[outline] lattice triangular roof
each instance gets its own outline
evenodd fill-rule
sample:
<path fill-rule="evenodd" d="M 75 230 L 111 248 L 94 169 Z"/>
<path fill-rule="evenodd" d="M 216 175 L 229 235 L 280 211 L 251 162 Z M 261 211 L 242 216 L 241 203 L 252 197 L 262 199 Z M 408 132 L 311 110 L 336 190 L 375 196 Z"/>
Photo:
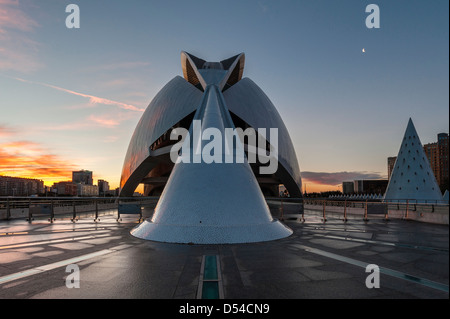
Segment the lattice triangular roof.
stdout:
<path fill-rule="evenodd" d="M 442 201 L 443 198 L 431 167 L 413 123 L 410 117 L 397 158 L 384 198 L 389 201 L 394 200 L 406 201 L 407 200 L 417 200 L 418 202 L 433 201 Z"/>

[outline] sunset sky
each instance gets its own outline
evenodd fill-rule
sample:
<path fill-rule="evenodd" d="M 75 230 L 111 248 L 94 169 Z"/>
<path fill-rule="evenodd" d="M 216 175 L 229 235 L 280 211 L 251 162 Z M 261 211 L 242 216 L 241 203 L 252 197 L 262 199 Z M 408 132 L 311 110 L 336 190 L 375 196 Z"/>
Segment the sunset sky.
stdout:
<path fill-rule="evenodd" d="M 342 181 L 364 178 L 387 178 L 387 157 L 397 155 L 402 137 L 411 116 L 423 144 L 436 141 L 436 134 L 449 131 L 449 0 L 417 1 L 413 0 L 273 1 L 212 1 L 84 0 L 80 1 L 44 0 L 0 0 L 0 175 L 21 176 L 43 179 L 47 186 L 59 180 L 70 180 L 72 170 L 85 169 L 94 171 L 94 182 L 105 178 L 113 188 L 119 185 L 121 169 L 130 138 L 144 110 L 159 90 L 172 78 L 181 74 L 180 51 L 186 51 L 209 61 L 219 61 L 242 52 L 247 56 L 244 74 L 258 84 L 273 102 L 285 122 L 296 150 L 304 185 L 308 192 L 339 189 Z M 71 3 L 79 4 L 81 18 L 79 29 L 66 29 L 66 6 Z M 365 7 L 371 3 L 379 4 L 381 25 L 379 29 L 367 29 Z"/>

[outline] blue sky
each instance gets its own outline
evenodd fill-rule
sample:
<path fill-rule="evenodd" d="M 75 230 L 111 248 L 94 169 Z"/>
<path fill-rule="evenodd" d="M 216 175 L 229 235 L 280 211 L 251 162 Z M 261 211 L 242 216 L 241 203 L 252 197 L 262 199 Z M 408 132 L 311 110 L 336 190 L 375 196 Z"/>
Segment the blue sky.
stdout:
<path fill-rule="evenodd" d="M 0 0 L 0 158 L 10 159 L 0 164 L 0 173 L 12 175 L 49 173 L 47 184 L 72 169 L 88 169 L 94 171 L 94 179 L 104 178 L 117 187 L 128 143 L 142 112 L 160 89 L 176 75 L 182 75 L 179 52 L 186 51 L 210 61 L 219 61 L 241 52 L 246 54 L 245 76 L 256 82 L 266 93 L 277 108 L 290 132 L 308 191 L 313 187 L 335 189 L 342 180 L 363 177 L 385 177 L 387 173 L 387 157 L 396 155 L 409 118 L 413 120 L 423 144 L 435 141 L 437 133 L 449 131 L 449 15 L 449 2 L 445 0 L 421 1 L 363 1 L 359 0 L 327 1 L 146 1 L 89 0 L 75 1 L 47 0 Z M 65 7 L 71 3 L 80 5 L 80 29 L 67 29 Z M 365 7 L 372 2 L 380 7 L 380 29 L 367 29 Z"/>

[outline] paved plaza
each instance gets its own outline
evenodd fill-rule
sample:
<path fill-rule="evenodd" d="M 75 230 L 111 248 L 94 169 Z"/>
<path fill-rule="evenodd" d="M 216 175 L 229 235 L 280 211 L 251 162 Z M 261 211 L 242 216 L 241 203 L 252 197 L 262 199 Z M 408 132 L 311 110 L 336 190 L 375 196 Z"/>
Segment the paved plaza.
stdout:
<path fill-rule="evenodd" d="M 92 299 L 121 298 L 194 299 L 201 298 L 198 292 L 201 285 L 204 256 L 215 256 L 217 260 L 218 284 L 221 299 L 302 299 L 393 298 L 448 299 L 449 269 L 449 225 L 437 225 L 397 219 L 388 221 L 381 219 L 352 219 L 346 222 L 339 219 L 330 219 L 325 222 L 313 212 L 305 211 L 305 222 L 298 218 L 287 218 L 283 222 L 295 232 L 290 237 L 273 241 L 247 244 L 207 245 L 172 244 L 148 241 L 130 236 L 130 230 L 138 224 L 138 217 L 134 215 L 123 216 L 121 221 L 116 220 L 114 213 L 102 215 L 98 221 L 86 216 L 74 223 L 67 219 L 57 219 L 52 223 L 45 219 L 29 222 L 22 220 L 0 221 L 0 299 L 56 298 L 71 299 L 85 298 Z M 366 266 L 371 264 L 379 267 L 379 288 L 368 288 L 366 284 L 368 277 L 376 275 L 376 271 L 366 272 Z M 69 288 L 74 274 L 73 265 L 79 268 L 79 288 Z M 152 212 L 147 212 L 144 217 L 150 216 Z"/>

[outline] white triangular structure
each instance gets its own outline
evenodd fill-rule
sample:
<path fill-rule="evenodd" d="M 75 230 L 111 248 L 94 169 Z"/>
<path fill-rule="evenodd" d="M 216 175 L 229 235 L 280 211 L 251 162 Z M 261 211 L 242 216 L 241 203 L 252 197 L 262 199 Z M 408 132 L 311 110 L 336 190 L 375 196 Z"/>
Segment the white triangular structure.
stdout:
<path fill-rule="evenodd" d="M 443 196 L 443 198 L 444 202 L 448 204 L 449 202 L 449 192 L 450 191 L 446 190 Z"/>
<path fill-rule="evenodd" d="M 413 200 L 419 202 L 434 202 L 443 200 L 439 187 L 413 123 L 410 117 L 400 148 L 384 198 L 385 201 L 400 201 L 405 202 L 408 200 Z"/>

